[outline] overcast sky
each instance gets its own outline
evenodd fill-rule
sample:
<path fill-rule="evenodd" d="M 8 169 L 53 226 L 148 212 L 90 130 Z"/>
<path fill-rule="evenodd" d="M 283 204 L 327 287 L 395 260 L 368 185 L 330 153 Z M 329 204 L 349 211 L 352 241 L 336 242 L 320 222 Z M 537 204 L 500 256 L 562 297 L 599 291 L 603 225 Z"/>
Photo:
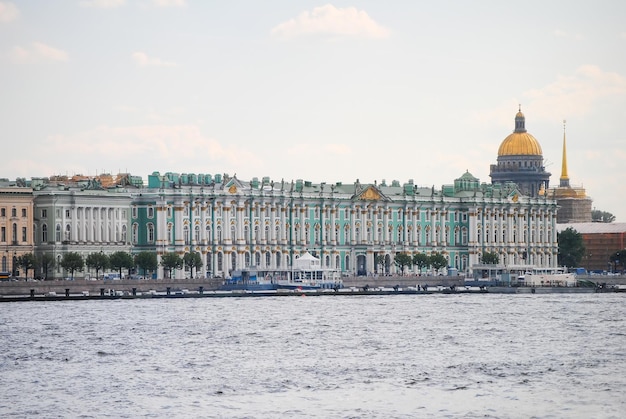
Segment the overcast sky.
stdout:
<path fill-rule="evenodd" d="M 619 1 L 367 1 L 290 1 L 112 0 L 0 1 L 0 134 L 2 138 L 0 178 L 128 172 L 146 178 L 150 172 L 227 173 L 244 180 L 268 176 L 276 181 L 348 182 L 409 181 L 425 186 L 450 184 L 467 170 L 484 182 L 489 182 L 489 165 L 496 162 L 498 146 L 513 130 L 519 103 L 526 117 L 526 128 L 540 143 L 553 186 L 560 179 L 563 120 L 567 120 L 568 161 L 571 184 L 585 186 L 597 209 L 611 212 L 626 223 L 626 1 Z"/>

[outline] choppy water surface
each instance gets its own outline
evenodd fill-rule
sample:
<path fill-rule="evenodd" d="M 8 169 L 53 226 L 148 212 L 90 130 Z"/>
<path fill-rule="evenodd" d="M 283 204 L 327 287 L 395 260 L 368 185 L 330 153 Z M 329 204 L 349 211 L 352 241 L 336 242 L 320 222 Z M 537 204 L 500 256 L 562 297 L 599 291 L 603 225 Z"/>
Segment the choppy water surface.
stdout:
<path fill-rule="evenodd" d="M 504 295 L 354 296 L 180 299 L 1 303 L 0 308 L 0 415 L 4 417 L 309 417 L 332 418 L 486 417 L 513 418 L 540 417 L 619 418 L 626 412 L 626 294 L 588 294 L 580 295 Z"/>

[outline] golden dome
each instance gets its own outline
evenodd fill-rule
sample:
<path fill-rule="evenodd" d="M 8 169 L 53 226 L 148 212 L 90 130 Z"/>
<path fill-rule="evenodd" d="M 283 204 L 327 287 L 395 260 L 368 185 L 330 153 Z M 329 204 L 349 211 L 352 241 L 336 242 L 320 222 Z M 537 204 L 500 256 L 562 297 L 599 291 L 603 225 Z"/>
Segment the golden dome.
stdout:
<path fill-rule="evenodd" d="M 530 134 L 526 132 L 522 133 L 515 132 L 507 136 L 501 144 L 498 151 L 498 156 L 521 155 L 542 155 L 542 150 L 538 141 Z"/>
<path fill-rule="evenodd" d="M 520 108 L 515 118 L 515 129 L 513 133 L 506 137 L 499 147 L 498 156 L 531 155 L 542 156 L 542 149 L 537 140 L 525 130 L 525 117 Z"/>

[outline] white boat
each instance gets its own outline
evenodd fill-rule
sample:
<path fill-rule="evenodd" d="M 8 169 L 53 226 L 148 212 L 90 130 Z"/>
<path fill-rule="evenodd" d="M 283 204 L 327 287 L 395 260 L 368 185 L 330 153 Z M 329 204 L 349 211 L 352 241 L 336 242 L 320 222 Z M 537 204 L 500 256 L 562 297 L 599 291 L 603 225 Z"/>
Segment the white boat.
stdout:
<path fill-rule="evenodd" d="M 549 287 L 560 286 L 572 287 L 576 286 L 577 282 L 575 275 L 567 272 L 562 268 L 536 268 L 530 271 L 526 271 L 523 275 L 518 276 L 518 284 L 532 287 L 551 286 Z"/>

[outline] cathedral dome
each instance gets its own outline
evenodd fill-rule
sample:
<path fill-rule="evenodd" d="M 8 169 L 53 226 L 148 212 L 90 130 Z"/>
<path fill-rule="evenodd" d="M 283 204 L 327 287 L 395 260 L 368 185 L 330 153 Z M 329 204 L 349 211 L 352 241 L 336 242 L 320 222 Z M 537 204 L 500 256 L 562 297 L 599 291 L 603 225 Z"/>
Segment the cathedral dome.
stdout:
<path fill-rule="evenodd" d="M 542 150 L 538 141 L 529 133 L 512 133 L 504 139 L 499 148 L 498 152 L 498 156 L 523 155 L 542 155 Z"/>
<path fill-rule="evenodd" d="M 531 155 L 542 156 L 542 150 L 538 141 L 530 134 L 525 130 L 525 117 L 521 110 L 515 116 L 515 129 L 513 133 L 506 137 L 499 147 L 498 156 Z"/>

